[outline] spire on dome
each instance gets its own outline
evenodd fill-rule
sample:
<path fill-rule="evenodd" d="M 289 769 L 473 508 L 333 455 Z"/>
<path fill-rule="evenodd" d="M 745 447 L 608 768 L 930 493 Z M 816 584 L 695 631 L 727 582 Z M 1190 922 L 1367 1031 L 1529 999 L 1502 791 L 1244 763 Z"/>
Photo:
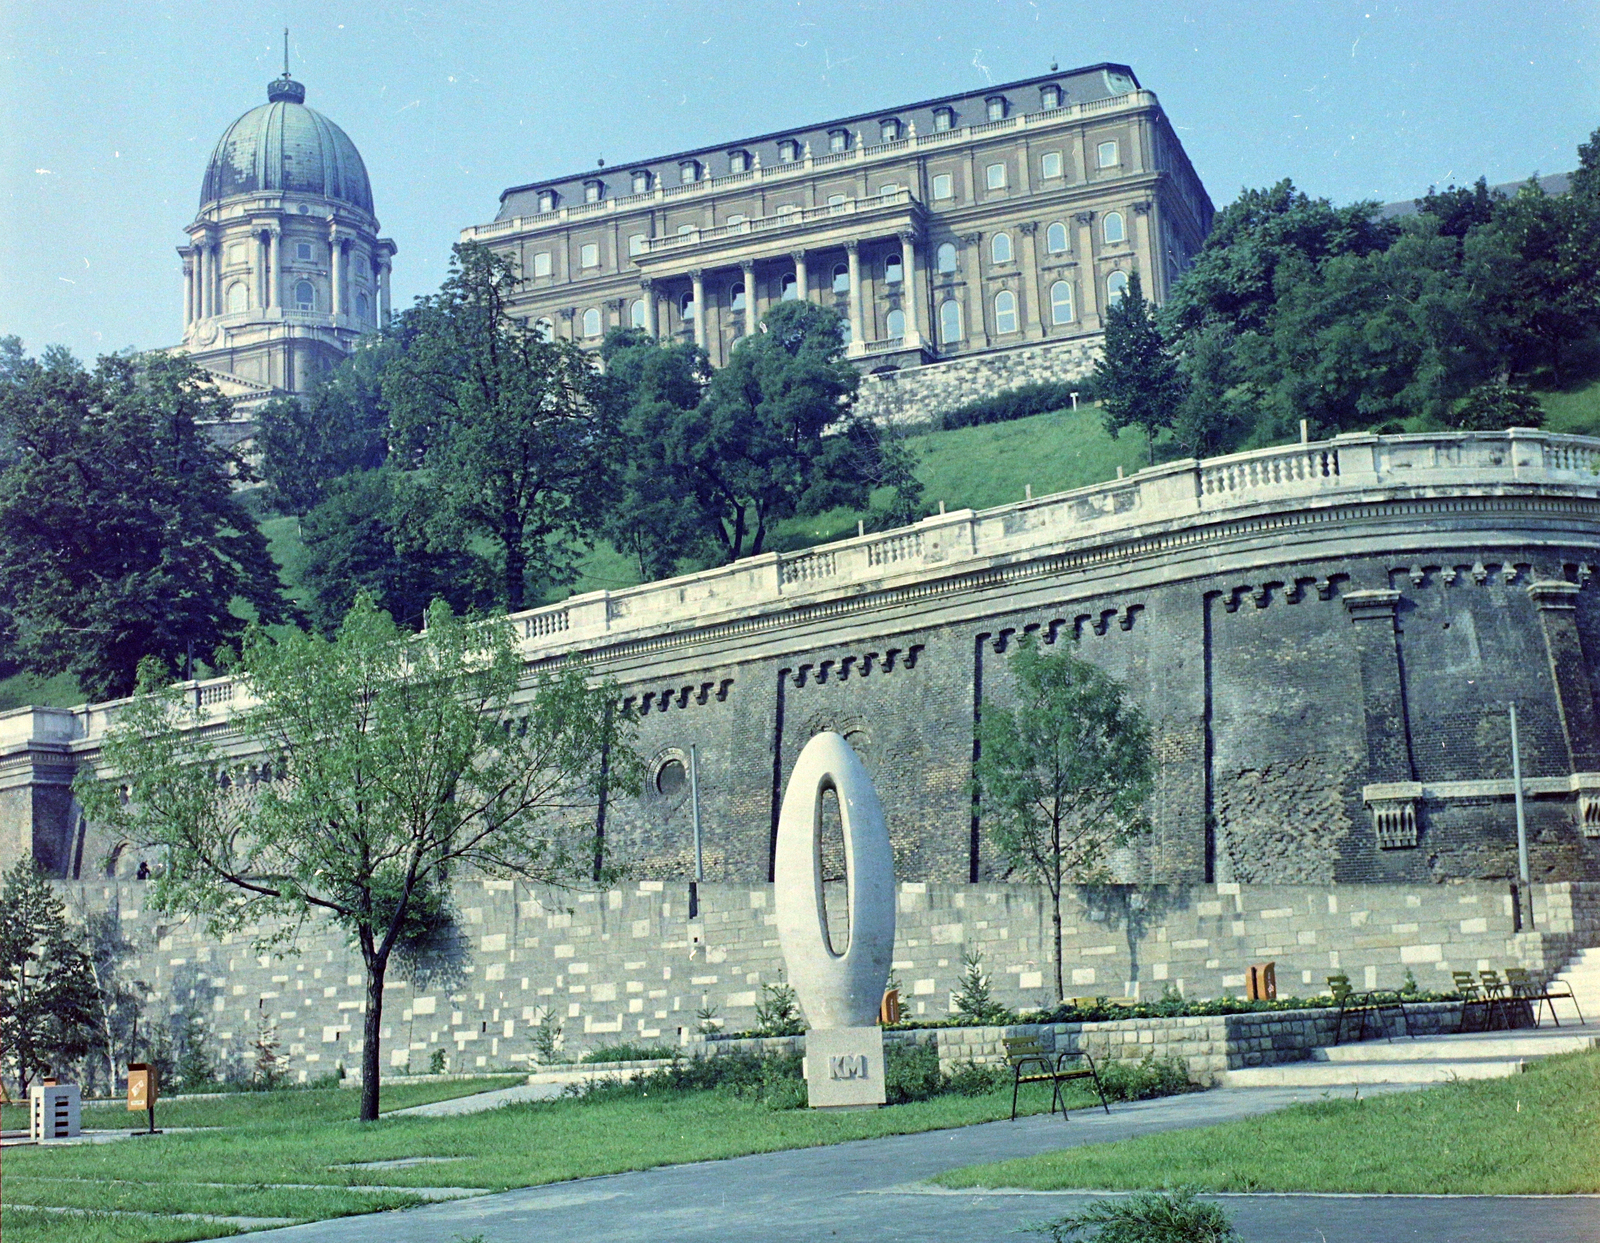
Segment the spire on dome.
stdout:
<path fill-rule="evenodd" d="M 284 101 L 302 105 L 306 96 L 305 87 L 291 78 L 289 72 L 289 31 L 287 26 L 284 30 L 284 71 L 280 77 L 269 82 L 267 92 L 269 102 Z"/>

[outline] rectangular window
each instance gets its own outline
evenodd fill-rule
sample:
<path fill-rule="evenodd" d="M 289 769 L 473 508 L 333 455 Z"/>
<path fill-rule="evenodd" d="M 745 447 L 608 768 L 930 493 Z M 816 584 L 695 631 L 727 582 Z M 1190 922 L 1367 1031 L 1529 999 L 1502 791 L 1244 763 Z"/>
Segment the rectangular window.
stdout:
<path fill-rule="evenodd" d="M 310 261 L 313 257 L 312 243 L 304 242 L 297 243 L 296 254 L 297 259 L 303 261 Z"/>
<path fill-rule="evenodd" d="M 1045 179 L 1057 179 L 1063 177 L 1063 159 L 1061 151 L 1043 153 L 1041 160 L 1041 176 Z"/>
<path fill-rule="evenodd" d="M 597 243 L 586 243 L 581 246 L 581 266 L 586 269 L 599 266 L 599 248 Z"/>
<path fill-rule="evenodd" d="M 1099 143 L 1097 148 L 1098 164 L 1099 168 L 1109 168 L 1116 167 L 1119 163 L 1119 145 L 1117 141 L 1113 140 Z"/>
<path fill-rule="evenodd" d="M 552 273 L 552 257 L 550 251 L 536 252 L 533 257 L 533 273 L 535 277 L 549 277 Z"/>
<path fill-rule="evenodd" d="M 750 170 L 750 157 L 747 151 L 740 150 L 731 151 L 729 158 L 730 172 L 740 173 Z"/>
<path fill-rule="evenodd" d="M 841 129 L 829 131 L 829 146 L 831 152 L 842 152 L 848 149 L 849 143 L 849 134 L 847 130 Z"/>
<path fill-rule="evenodd" d="M 948 173 L 934 174 L 932 181 L 933 197 L 936 201 L 953 199 L 953 175 Z"/>
<path fill-rule="evenodd" d="M 935 110 L 934 115 L 934 132 L 948 132 L 954 127 L 954 111 L 944 106 Z"/>
<path fill-rule="evenodd" d="M 1059 86 L 1050 85 L 1041 88 L 1041 109 L 1047 111 L 1058 109 L 1061 105 L 1061 91 Z"/>
<path fill-rule="evenodd" d="M 632 173 L 632 192 L 636 194 L 647 193 L 650 187 L 650 173 L 646 170 L 637 170 Z"/>
<path fill-rule="evenodd" d="M 636 256 L 644 253 L 647 249 L 648 238 L 645 233 L 630 235 L 629 242 L 629 256 Z"/>
<path fill-rule="evenodd" d="M 896 119 L 888 119 L 880 122 L 880 142 L 889 143 L 898 140 L 900 136 L 900 122 Z"/>
<path fill-rule="evenodd" d="M 1006 166 L 1003 162 L 986 166 L 986 184 L 988 189 L 993 190 L 1005 189 L 1006 183 Z"/>
<path fill-rule="evenodd" d="M 539 192 L 538 199 L 538 212 L 543 213 L 554 211 L 556 204 L 556 195 L 554 191 L 547 190 Z"/>
<path fill-rule="evenodd" d="M 680 178 L 681 184 L 693 184 L 699 180 L 699 164 L 694 161 L 685 161 L 680 166 Z"/>
<path fill-rule="evenodd" d="M 994 96 L 986 98 L 986 109 L 988 121 L 993 122 L 1005 119 L 1007 114 L 1007 99 L 1002 96 Z"/>
<path fill-rule="evenodd" d="M 785 163 L 794 162 L 799 158 L 799 146 L 794 140 L 785 140 L 779 143 L 779 155 L 780 161 Z"/>
<path fill-rule="evenodd" d="M 842 207 L 846 201 L 846 196 L 842 194 L 832 194 L 828 196 L 827 205 L 831 208 L 835 208 Z"/>
<path fill-rule="evenodd" d="M 585 203 L 592 203 L 599 202 L 603 195 L 603 183 L 591 180 L 585 183 Z"/>
<path fill-rule="evenodd" d="M 742 214 L 732 214 L 726 217 L 725 224 L 730 227 L 736 226 L 745 222 L 746 216 Z"/>

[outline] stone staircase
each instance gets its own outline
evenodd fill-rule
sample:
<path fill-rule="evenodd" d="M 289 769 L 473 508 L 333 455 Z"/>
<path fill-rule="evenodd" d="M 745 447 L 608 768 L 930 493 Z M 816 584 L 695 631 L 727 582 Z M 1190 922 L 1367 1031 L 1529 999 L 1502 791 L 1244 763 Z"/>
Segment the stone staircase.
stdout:
<path fill-rule="evenodd" d="M 1585 1022 L 1580 1024 L 1572 1001 L 1555 1001 L 1560 1027 L 1551 1024 L 1548 1006 L 1541 1006 L 1542 1027 L 1529 1029 L 1373 1040 L 1314 1049 L 1309 1060 L 1225 1071 L 1218 1077 L 1220 1086 L 1237 1087 L 1284 1086 L 1333 1088 L 1366 1085 L 1420 1085 L 1462 1080 L 1506 1077 L 1522 1072 L 1530 1059 L 1600 1047 L 1600 947 L 1579 951 L 1550 982 L 1569 985 Z"/>

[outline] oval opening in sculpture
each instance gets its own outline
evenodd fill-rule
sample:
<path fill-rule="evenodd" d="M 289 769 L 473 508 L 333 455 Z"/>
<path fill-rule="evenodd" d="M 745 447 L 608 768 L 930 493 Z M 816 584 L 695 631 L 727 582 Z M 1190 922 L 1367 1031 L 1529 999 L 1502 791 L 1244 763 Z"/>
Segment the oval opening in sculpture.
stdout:
<path fill-rule="evenodd" d="M 822 912 L 823 930 L 828 947 L 836 958 L 848 953 L 850 935 L 850 884 L 848 852 L 837 790 L 831 780 L 825 780 L 819 791 L 818 806 L 817 858 L 823 893 Z"/>

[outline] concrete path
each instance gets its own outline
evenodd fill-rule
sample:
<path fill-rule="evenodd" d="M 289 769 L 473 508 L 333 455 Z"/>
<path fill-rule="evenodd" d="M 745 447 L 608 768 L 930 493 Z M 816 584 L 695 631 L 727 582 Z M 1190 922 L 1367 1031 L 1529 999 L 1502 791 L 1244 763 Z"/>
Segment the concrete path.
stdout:
<path fill-rule="evenodd" d="M 726 1243 L 730 1240 L 836 1241 L 843 1243 L 986 1243 L 1100 1197 L 1099 1193 L 952 1192 L 925 1185 L 925 1180 L 946 1169 L 1172 1129 L 1207 1125 L 1264 1113 L 1297 1101 L 1321 1099 L 1321 1090 L 1232 1089 L 1115 1107 L 1111 1115 L 1079 1110 L 1068 1123 L 1047 1117 L 681 1166 L 533 1188 L 382 1215 L 347 1218 L 263 1233 L 255 1237 L 287 1243 L 429 1243 L 481 1235 L 485 1243 L 536 1243 L 573 1238 L 595 1243 Z M 1600 1198 L 1273 1196 L 1222 1197 L 1248 1243 L 1391 1243 L 1396 1240 L 1437 1240 L 1441 1243 L 1501 1243 L 1509 1239 L 1562 1243 L 1600 1243 Z"/>
<path fill-rule="evenodd" d="M 561 1096 L 566 1085 L 562 1083 L 517 1084 L 511 1087 L 390 1111 L 384 1111 L 383 1117 L 421 1116 L 426 1117 L 462 1116 L 525 1102 L 555 1099 Z"/>

